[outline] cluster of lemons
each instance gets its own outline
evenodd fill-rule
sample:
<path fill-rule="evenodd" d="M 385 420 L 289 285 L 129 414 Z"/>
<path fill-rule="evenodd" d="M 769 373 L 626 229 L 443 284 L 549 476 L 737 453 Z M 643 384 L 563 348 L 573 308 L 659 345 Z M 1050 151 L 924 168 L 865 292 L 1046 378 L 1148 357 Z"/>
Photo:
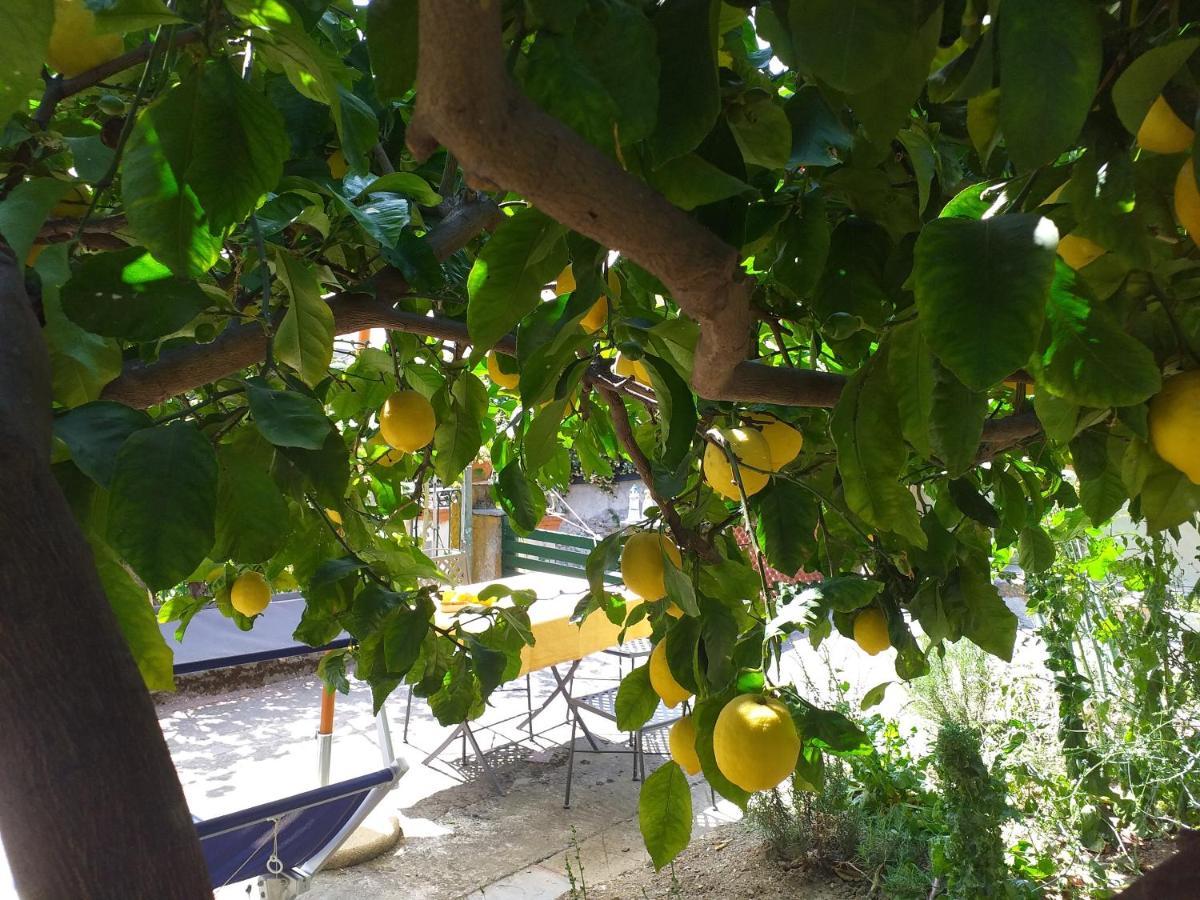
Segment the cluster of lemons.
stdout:
<path fill-rule="evenodd" d="M 721 438 L 737 460 L 742 489 L 747 497 L 757 493 L 767 486 L 771 474 L 778 471 L 796 458 L 803 446 L 803 436 L 800 431 L 769 413 L 752 413 L 746 426 L 718 429 Z M 706 447 L 702 464 L 704 480 L 714 491 L 737 502 L 741 497 L 733 467 L 726 449 L 713 440 Z"/>
<path fill-rule="evenodd" d="M 761 692 L 747 692 L 734 697 L 720 710 L 713 731 L 713 752 L 716 765 L 726 780 L 751 793 L 777 786 L 794 771 L 803 742 L 787 707 L 779 700 Z M 622 550 L 620 565 L 623 580 L 628 590 L 649 603 L 667 598 L 664 557 L 679 567 L 683 561 L 678 547 L 667 535 L 643 530 L 630 536 Z M 650 683 L 656 694 L 671 709 L 692 697 L 692 692 L 678 682 L 671 671 L 667 657 L 666 640 L 654 645 L 648 664 Z M 670 728 L 668 740 L 671 757 L 689 774 L 697 774 L 702 767 L 696 747 L 697 731 L 693 715 L 684 715 Z M 873 655 L 889 647 L 886 618 L 880 609 L 873 607 L 861 611 L 854 620 L 854 639 L 867 652 Z M 676 618 L 684 614 L 673 602 L 666 611 Z"/>

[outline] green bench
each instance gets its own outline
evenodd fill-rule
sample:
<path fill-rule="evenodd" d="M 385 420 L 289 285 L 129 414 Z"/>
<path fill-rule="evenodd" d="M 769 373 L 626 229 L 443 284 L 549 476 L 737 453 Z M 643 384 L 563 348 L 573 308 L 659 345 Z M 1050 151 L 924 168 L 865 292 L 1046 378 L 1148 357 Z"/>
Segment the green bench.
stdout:
<path fill-rule="evenodd" d="M 518 535 L 505 520 L 502 533 L 502 575 L 506 576 L 524 572 L 542 572 L 586 578 L 586 560 L 598 541 L 588 537 L 538 529 L 524 536 Z M 622 580 L 618 571 L 611 570 L 605 572 L 604 579 L 607 584 L 621 584 Z"/>

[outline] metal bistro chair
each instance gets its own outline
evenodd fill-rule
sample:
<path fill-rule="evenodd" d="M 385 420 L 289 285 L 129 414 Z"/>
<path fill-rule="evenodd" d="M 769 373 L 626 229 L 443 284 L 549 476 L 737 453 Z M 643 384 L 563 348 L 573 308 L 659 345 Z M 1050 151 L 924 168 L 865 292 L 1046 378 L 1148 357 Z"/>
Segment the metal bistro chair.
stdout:
<path fill-rule="evenodd" d="M 648 733 L 669 726 L 686 714 L 686 705 L 677 712 L 660 703 L 651 718 L 631 736 L 632 750 L 603 750 L 583 720 L 582 713 L 590 713 L 615 724 L 617 720 L 615 705 L 618 688 L 614 687 L 606 690 L 576 698 L 568 695 L 567 700 L 570 709 L 572 730 L 569 745 L 567 778 L 563 808 L 569 809 L 573 777 L 573 765 L 576 752 L 607 753 L 633 753 L 633 781 L 645 778 L 644 736 Z M 577 728 L 582 730 L 592 750 L 577 751 L 576 745 Z"/>
<path fill-rule="evenodd" d="M 618 682 L 624 676 L 623 665 L 625 660 L 629 660 L 631 670 L 636 667 L 639 661 L 649 657 L 652 651 L 653 646 L 649 638 L 637 638 L 632 640 L 628 640 L 622 645 L 604 650 L 604 654 L 616 657 L 618 661 Z"/>

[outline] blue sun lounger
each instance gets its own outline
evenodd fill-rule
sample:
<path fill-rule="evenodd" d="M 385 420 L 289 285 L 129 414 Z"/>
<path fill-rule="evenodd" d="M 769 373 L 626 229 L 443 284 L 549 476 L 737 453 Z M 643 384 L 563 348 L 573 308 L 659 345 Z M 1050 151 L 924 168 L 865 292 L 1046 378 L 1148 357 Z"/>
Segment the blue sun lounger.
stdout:
<path fill-rule="evenodd" d="M 383 709 L 378 720 L 381 751 L 388 765 L 383 769 L 249 808 L 194 822 L 214 889 L 249 879 L 257 879 L 255 896 L 271 900 L 286 900 L 307 891 L 314 876 L 409 769 L 403 759 L 394 759 Z M 240 632 L 215 609 L 205 609 L 193 617 L 181 645 L 173 640 L 174 624 L 166 623 L 160 627 L 176 654 L 175 674 L 193 673 L 317 652 L 313 648 L 295 641 L 291 636 L 305 605 L 302 598 L 295 594 L 277 596 L 251 632 Z M 349 644 L 349 638 L 343 634 L 324 650 Z M 327 773 L 327 743 L 321 756 Z"/>

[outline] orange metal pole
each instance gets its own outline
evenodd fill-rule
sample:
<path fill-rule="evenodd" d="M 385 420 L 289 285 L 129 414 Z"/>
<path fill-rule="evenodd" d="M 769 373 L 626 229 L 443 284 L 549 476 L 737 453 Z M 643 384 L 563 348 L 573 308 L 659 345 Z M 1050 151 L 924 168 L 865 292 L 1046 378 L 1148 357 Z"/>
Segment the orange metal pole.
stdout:
<path fill-rule="evenodd" d="M 323 686 L 321 699 L 320 720 L 318 734 L 325 735 L 331 735 L 333 730 L 333 726 L 335 703 L 335 692 L 331 690 L 328 686 Z"/>

